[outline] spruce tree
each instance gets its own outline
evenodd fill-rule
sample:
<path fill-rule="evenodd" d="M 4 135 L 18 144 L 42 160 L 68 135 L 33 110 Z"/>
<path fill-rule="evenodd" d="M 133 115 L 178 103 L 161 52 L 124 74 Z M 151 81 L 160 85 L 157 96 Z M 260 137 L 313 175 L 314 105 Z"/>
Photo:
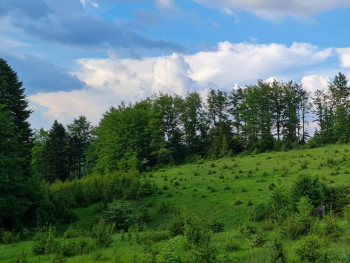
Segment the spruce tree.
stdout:
<path fill-rule="evenodd" d="M 63 125 L 56 120 L 55 120 L 49 132 L 48 137 L 45 148 L 47 172 L 45 179 L 50 182 L 55 182 L 53 181 L 58 180 L 65 181 L 68 177 L 68 165 L 67 136 L 66 131 Z"/>
<path fill-rule="evenodd" d="M 0 58 L 0 104 L 4 105 L 4 109 L 8 112 L 13 119 L 14 125 L 14 135 L 16 136 L 16 140 L 20 143 L 21 149 L 18 153 L 21 160 L 18 167 L 25 175 L 29 175 L 29 170 L 31 154 L 31 150 L 32 144 L 31 139 L 32 133 L 28 119 L 31 113 L 31 112 L 28 108 L 28 102 L 24 93 L 24 88 L 22 88 L 22 82 L 18 81 L 17 75 L 7 63 L 6 61 Z"/>
<path fill-rule="evenodd" d="M 0 228 L 4 227 L 7 229 L 20 229 L 25 224 L 32 220 L 36 212 L 35 203 L 42 198 L 37 196 L 38 188 L 32 179 L 30 171 L 31 151 L 32 144 L 31 139 L 32 134 L 28 120 L 31 112 L 28 108 L 28 103 L 22 87 L 22 83 L 18 81 L 17 75 L 7 63 L 6 61 L 0 58 L 0 156 Z"/>

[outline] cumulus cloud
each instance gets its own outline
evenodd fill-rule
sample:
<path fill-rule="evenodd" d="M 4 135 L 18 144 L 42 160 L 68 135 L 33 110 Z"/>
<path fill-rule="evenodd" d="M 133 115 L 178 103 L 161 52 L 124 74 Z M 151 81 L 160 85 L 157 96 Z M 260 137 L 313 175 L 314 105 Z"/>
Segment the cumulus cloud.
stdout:
<path fill-rule="evenodd" d="M 301 80 L 301 82 L 304 88 L 309 92 L 313 93 L 317 90 L 321 90 L 325 91 L 328 89 L 329 79 L 329 78 L 324 76 L 318 75 L 306 75 L 308 76 L 304 76 Z"/>
<path fill-rule="evenodd" d="M 232 85 L 233 81 L 240 83 L 248 83 L 259 78 L 265 79 L 271 77 L 271 75 L 283 73 L 283 70 L 298 68 L 319 63 L 332 56 L 333 50 L 328 48 L 322 49 L 312 45 L 304 43 L 294 43 L 290 46 L 272 43 L 268 45 L 264 44 L 239 43 L 235 44 L 228 42 L 220 42 L 216 51 L 202 52 L 187 57 L 187 60 L 191 66 L 192 72 L 191 77 L 203 85 L 212 83 L 216 84 L 220 88 L 225 88 Z"/>
<path fill-rule="evenodd" d="M 156 93 L 163 92 L 170 93 L 174 93 L 183 96 L 185 96 L 187 92 L 195 90 L 196 82 L 189 77 L 190 71 L 190 66 L 183 57 L 176 54 L 171 55 L 173 56 L 158 58 L 155 62 L 153 68 L 153 78 L 152 91 Z"/>
<path fill-rule="evenodd" d="M 333 55 L 332 49 L 323 49 L 307 44 L 295 43 L 290 46 L 278 44 L 258 44 L 221 42 L 215 50 L 200 52 L 186 56 L 175 54 L 169 56 L 151 57 L 140 59 L 119 59 L 114 56 L 104 59 L 79 59 L 77 62 L 78 68 L 71 73 L 85 84 L 85 88 L 62 92 L 40 93 L 30 97 L 31 101 L 39 106 L 48 108 L 45 116 L 51 120 L 56 118 L 65 123 L 82 114 L 86 116 L 95 123 L 110 106 L 116 106 L 122 101 L 138 101 L 161 91 L 173 94 L 185 95 L 189 91 L 197 91 L 204 95 L 209 88 L 231 89 L 235 85 L 244 85 L 254 83 L 259 79 L 267 79 L 271 77 L 285 74 L 287 70 L 299 71 L 302 77 L 302 68 L 325 62 Z M 311 90 L 324 84 L 322 77 L 307 76 L 301 81 Z"/>
<path fill-rule="evenodd" d="M 340 48 L 336 49 L 336 51 L 338 54 L 340 58 L 341 64 L 341 66 L 346 68 L 350 67 L 350 48 Z"/>
<path fill-rule="evenodd" d="M 207 7 L 213 8 L 217 8 L 227 13 L 233 10 L 238 10 L 250 12 L 255 14 L 261 17 L 269 19 L 280 19 L 287 16 L 302 17 L 308 16 L 328 11 L 339 8 L 346 8 L 350 7 L 350 0 L 325 0 L 321 1 L 317 0 L 306 0 L 302 1 L 298 0 L 287 0 L 283 1 L 277 0 L 193 0 L 196 2 Z"/>

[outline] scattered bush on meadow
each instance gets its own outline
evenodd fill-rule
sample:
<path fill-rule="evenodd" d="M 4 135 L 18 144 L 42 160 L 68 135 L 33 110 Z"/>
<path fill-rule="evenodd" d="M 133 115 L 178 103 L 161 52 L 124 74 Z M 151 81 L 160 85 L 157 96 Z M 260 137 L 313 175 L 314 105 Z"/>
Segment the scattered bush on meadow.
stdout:
<path fill-rule="evenodd" d="M 96 244 L 97 246 L 106 247 L 110 246 L 113 242 L 112 237 L 115 227 L 115 224 L 111 224 L 107 223 L 104 219 L 100 219 L 97 223 L 94 224 L 91 231 L 91 237 Z"/>
<path fill-rule="evenodd" d="M 118 200 L 115 201 L 107 205 L 107 209 L 104 213 L 104 218 L 107 222 L 115 224 L 116 230 L 120 231 L 121 230 L 127 231 L 129 227 L 133 225 L 136 221 L 136 217 L 133 212 L 133 210 L 130 206 L 129 204 L 124 201 Z"/>
<path fill-rule="evenodd" d="M 330 262 L 329 256 L 325 246 L 319 237 L 311 235 L 309 236 L 304 237 L 295 244 L 294 251 L 297 256 L 301 262 L 310 263 L 316 263 L 314 262 L 322 263 L 326 263 Z"/>

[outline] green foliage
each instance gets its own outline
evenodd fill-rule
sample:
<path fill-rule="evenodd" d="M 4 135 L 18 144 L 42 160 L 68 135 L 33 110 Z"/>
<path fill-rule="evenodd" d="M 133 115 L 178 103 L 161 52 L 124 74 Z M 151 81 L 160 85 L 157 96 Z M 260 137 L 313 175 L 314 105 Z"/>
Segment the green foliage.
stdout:
<path fill-rule="evenodd" d="M 95 249 L 95 244 L 92 238 L 82 238 L 82 237 L 77 239 L 66 241 L 68 240 L 62 240 L 62 241 L 58 243 L 56 253 L 65 257 L 71 257 L 76 255 L 80 255 L 87 254 L 91 252 Z"/>
<path fill-rule="evenodd" d="M 181 263 L 181 259 L 176 250 L 177 247 L 179 242 L 178 237 L 177 239 L 176 237 L 171 239 L 165 244 L 167 245 L 163 246 L 159 253 L 156 257 L 156 262 L 159 263 Z"/>
<path fill-rule="evenodd" d="M 242 224 L 239 228 L 239 231 L 243 237 L 249 238 L 249 237 L 258 233 L 257 229 L 254 225 L 247 223 Z"/>
<path fill-rule="evenodd" d="M 132 208 L 125 202 L 123 201 L 117 200 L 107 205 L 107 209 L 104 213 L 104 219 L 108 222 L 115 224 L 116 230 L 122 230 L 127 231 L 131 225 L 132 226 L 136 221 L 136 217 L 133 212 Z"/>
<path fill-rule="evenodd" d="M 187 243 L 189 247 L 195 247 L 205 242 L 209 242 L 208 239 L 209 231 L 208 227 L 202 219 L 188 211 L 187 210 L 184 214 L 184 236 L 186 237 Z"/>
<path fill-rule="evenodd" d="M 301 236 L 301 235 L 305 235 L 309 233 L 311 229 L 314 220 L 311 215 L 311 212 L 312 214 L 314 208 L 306 197 L 302 197 L 297 205 L 298 213 L 294 213 L 287 217 L 283 224 L 283 232 L 286 236 L 290 238 L 295 239 Z"/>
<path fill-rule="evenodd" d="M 276 238 L 274 238 L 271 251 L 271 256 L 270 254 L 271 259 L 270 263 L 285 263 L 287 260 L 287 258 L 285 250 L 283 247 L 282 243 Z"/>
<path fill-rule="evenodd" d="M 332 212 L 325 216 L 325 218 L 323 220 L 325 224 L 323 231 L 324 236 L 329 239 L 333 241 L 337 241 L 341 235 L 343 231 L 342 230 L 338 223 L 338 222 L 333 212 Z"/>
<path fill-rule="evenodd" d="M 1 240 L 3 244 L 10 244 L 18 242 L 20 239 L 20 235 L 19 233 L 15 233 L 8 231 L 2 231 L 0 237 L 1 235 Z"/>
<path fill-rule="evenodd" d="M 32 249 L 33 253 L 37 255 L 41 255 L 46 254 L 46 255 L 51 254 L 57 252 L 58 244 L 57 240 L 56 239 L 56 231 L 54 227 L 50 225 L 49 227 L 43 227 L 41 231 L 36 234 L 35 238 L 36 242 L 33 247 Z"/>
<path fill-rule="evenodd" d="M 45 161 L 43 165 L 45 165 L 47 169 L 46 173 L 43 175 L 45 180 L 52 183 L 57 180 L 63 181 L 67 179 L 69 175 L 68 164 L 69 166 L 68 159 L 68 148 L 67 135 L 66 130 L 63 125 L 55 120 L 48 134 L 48 139 L 47 139 L 44 152 L 45 152 Z"/>
<path fill-rule="evenodd" d="M 252 207 L 249 211 L 249 219 L 253 221 L 261 221 L 266 219 L 271 215 L 272 209 L 271 207 L 264 203 L 260 203 Z"/>
<path fill-rule="evenodd" d="M 113 241 L 112 239 L 112 235 L 114 231 L 115 227 L 115 224 L 110 224 L 106 223 L 104 219 L 100 219 L 97 223 L 95 223 L 91 231 L 91 236 L 96 245 L 102 247 L 107 247 L 111 245 Z"/>
<path fill-rule="evenodd" d="M 0 225 L 9 230 L 18 230 L 25 224 L 32 223 L 37 212 L 37 206 L 42 197 L 40 191 L 36 192 L 35 189 L 39 185 L 34 185 L 35 180 L 32 181 L 33 185 L 29 186 L 31 182 L 31 172 L 30 167 L 32 142 L 31 138 L 32 134 L 28 120 L 31 112 L 28 108 L 28 103 L 22 87 L 22 83 L 18 81 L 17 75 L 7 63 L 6 61 L 0 58 L 0 155 L 0 205 L 1 209 L 0 218 Z"/>
<path fill-rule="evenodd" d="M 315 176 L 305 175 L 300 175 L 297 179 L 292 186 L 291 191 L 291 197 L 292 201 L 295 207 L 302 197 L 307 197 L 313 206 L 316 207 L 325 203 L 326 199 L 326 186 L 320 181 L 319 177 Z"/>
<path fill-rule="evenodd" d="M 178 212 L 174 214 L 171 222 L 169 228 L 170 231 L 172 236 L 176 236 L 184 234 L 185 224 L 185 218 L 183 213 Z"/>
<path fill-rule="evenodd" d="M 317 236 L 306 236 L 296 243 L 294 249 L 295 254 L 297 255 L 300 261 L 301 262 L 305 262 L 305 263 L 309 262 L 312 263 L 316 262 L 323 263 L 331 262 L 327 251 L 324 245 Z"/>
<path fill-rule="evenodd" d="M 200 263 L 204 262 L 205 263 L 215 263 L 217 258 L 217 248 L 212 244 L 211 239 L 212 234 L 210 233 L 206 233 L 202 238 L 201 243 L 196 248 L 194 251 L 195 258 L 195 262 Z"/>
<path fill-rule="evenodd" d="M 233 237 L 229 237 L 224 244 L 224 249 L 228 252 L 234 252 L 238 250 L 239 250 L 240 247 L 238 243 Z"/>
<path fill-rule="evenodd" d="M 250 235 L 249 235 L 247 239 L 249 247 L 252 249 L 256 248 L 261 247 L 265 244 L 267 240 L 266 238 L 266 234 L 262 231 L 258 231 L 257 233 Z"/>

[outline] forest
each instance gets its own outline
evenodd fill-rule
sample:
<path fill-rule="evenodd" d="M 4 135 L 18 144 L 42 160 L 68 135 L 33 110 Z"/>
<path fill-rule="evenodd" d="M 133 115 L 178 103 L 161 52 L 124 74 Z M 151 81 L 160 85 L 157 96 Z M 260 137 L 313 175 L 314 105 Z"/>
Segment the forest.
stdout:
<path fill-rule="evenodd" d="M 327 91 L 318 90 L 311 95 L 301 84 L 291 81 L 287 82 L 258 80 L 256 84 L 235 88 L 230 91 L 209 90 L 205 98 L 197 92 L 188 93 L 186 97 L 161 93 L 134 103 L 124 102 L 109 109 L 95 127 L 85 116 L 78 116 L 67 126 L 55 120 L 49 130 L 33 130 L 28 120 L 31 113 L 24 89 L 15 72 L 5 60 L 0 60 L 0 262 L 142 262 L 146 263 L 191 262 L 350 262 L 350 191 L 349 184 L 350 158 L 348 145 L 350 138 L 350 87 L 344 74 L 339 72 L 329 84 Z M 310 126 L 318 126 L 310 132 Z"/>

